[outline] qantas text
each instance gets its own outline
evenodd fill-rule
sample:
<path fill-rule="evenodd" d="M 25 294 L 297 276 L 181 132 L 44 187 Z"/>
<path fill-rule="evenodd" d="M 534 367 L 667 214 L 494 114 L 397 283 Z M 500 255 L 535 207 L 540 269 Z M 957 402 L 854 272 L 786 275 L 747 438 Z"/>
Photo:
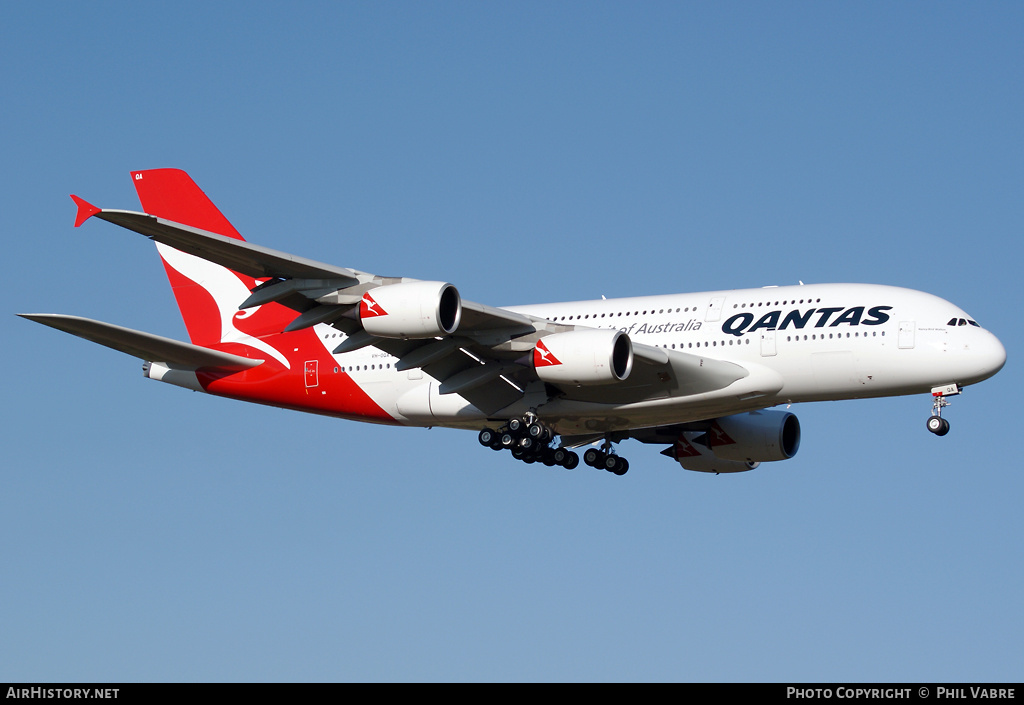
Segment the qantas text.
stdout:
<path fill-rule="evenodd" d="M 839 307 L 809 309 L 805 311 L 793 310 L 785 314 L 780 310 L 771 311 L 764 314 L 754 323 L 755 315 L 750 312 L 739 313 L 726 320 L 722 326 L 722 331 L 737 337 L 760 329 L 775 330 L 783 330 L 788 328 L 803 329 L 813 322 L 814 328 L 833 327 L 844 325 L 879 325 L 889 321 L 889 316 L 886 311 L 892 310 L 893 306 L 876 306 L 869 309 L 865 318 L 865 306 L 855 306 L 847 309 Z"/>

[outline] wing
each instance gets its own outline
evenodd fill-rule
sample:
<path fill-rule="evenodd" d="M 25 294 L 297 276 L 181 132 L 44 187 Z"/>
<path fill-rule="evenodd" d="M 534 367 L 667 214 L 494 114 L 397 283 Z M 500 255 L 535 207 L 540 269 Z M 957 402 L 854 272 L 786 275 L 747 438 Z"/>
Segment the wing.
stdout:
<path fill-rule="evenodd" d="M 369 325 L 365 308 L 395 290 L 386 288 L 419 281 L 406 278 L 385 277 L 317 262 L 246 242 L 238 237 L 228 236 L 145 213 L 99 209 L 73 195 L 79 210 L 76 226 L 93 216 L 139 233 L 155 241 L 261 281 L 237 307 L 242 310 L 276 301 L 297 313 L 283 331 L 294 331 L 320 324 L 330 325 L 346 335 L 334 351 L 337 355 L 371 345 L 397 357 L 397 370 L 419 369 L 437 381 L 439 394 L 459 394 L 487 414 L 492 414 L 530 394 L 532 407 L 558 400 L 620 405 L 671 397 L 700 396 L 723 389 L 750 374 L 740 365 L 702 356 L 632 343 L 633 366 L 626 378 L 595 386 L 542 381 L 533 364 L 533 352 L 540 340 L 552 334 L 594 329 L 584 326 L 568 325 L 510 310 L 458 299 L 461 307 L 453 328 L 412 335 L 381 333 Z M 394 305 L 416 307 L 415 302 Z"/>
<path fill-rule="evenodd" d="M 234 371 L 244 370 L 262 364 L 264 360 L 247 358 L 186 343 L 160 336 L 82 317 L 60 314 L 16 314 L 22 317 L 77 336 L 150 362 L 161 362 L 187 369 L 216 369 Z"/>

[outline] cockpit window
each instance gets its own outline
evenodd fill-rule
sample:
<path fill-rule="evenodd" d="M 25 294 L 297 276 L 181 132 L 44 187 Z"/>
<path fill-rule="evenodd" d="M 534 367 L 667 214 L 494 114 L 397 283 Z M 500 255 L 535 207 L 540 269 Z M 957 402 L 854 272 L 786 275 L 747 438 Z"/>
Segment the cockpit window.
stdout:
<path fill-rule="evenodd" d="M 973 326 L 978 327 L 980 328 L 980 324 L 979 324 L 975 321 L 971 319 L 968 319 L 968 323 Z"/>
<path fill-rule="evenodd" d="M 951 318 L 947 323 L 948 326 L 961 326 L 970 325 L 976 327 L 982 327 L 977 322 L 971 319 L 955 318 Z"/>
<path fill-rule="evenodd" d="M 957 319 L 955 318 L 951 318 L 947 323 L 948 326 L 956 326 L 957 324 Z"/>

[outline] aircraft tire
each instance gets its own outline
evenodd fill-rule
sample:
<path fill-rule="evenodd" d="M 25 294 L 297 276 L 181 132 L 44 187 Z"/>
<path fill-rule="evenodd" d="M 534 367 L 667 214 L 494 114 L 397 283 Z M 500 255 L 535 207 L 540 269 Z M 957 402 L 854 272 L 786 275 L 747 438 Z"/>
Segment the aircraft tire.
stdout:
<path fill-rule="evenodd" d="M 927 422 L 927 427 L 929 431 L 938 436 L 944 436 L 949 432 L 950 428 L 949 422 L 938 416 L 931 416 Z"/>

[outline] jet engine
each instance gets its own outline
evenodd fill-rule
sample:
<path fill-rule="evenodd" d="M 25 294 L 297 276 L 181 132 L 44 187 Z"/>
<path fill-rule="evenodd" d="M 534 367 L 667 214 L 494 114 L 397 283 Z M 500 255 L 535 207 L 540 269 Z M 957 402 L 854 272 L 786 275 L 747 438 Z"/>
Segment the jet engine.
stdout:
<path fill-rule="evenodd" d="M 430 338 L 452 334 L 458 327 L 462 314 L 461 298 L 456 288 L 448 283 L 432 281 L 414 281 L 382 286 L 366 292 L 359 304 L 359 317 L 365 331 L 369 334 L 385 338 L 416 339 Z"/>
<path fill-rule="evenodd" d="M 727 460 L 719 458 L 706 446 L 697 440 L 704 435 L 694 432 L 682 432 L 679 436 L 675 444 L 663 453 L 675 459 L 686 470 L 711 473 L 731 473 L 748 471 L 758 467 L 760 463 L 756 462 Z"/>
<path fill-rule="evenodd" d="M 633 351 L 631 341 L 625 333 L 617 330 L 600 329 L 571 331 L 548 335 L 537 342 L 533 351 L 533 363 L 538 377 L 544 381 L 558 384 L 591 385 L 608 384 L 627 379 L 633 366 Z"/>
<path fill-rule="evenodd" d="M 715 419 L 706 433 L 692 432 L 682 432 L 675 444 L 666 453 L 677 460 L 683 468 L 696 471 L 721 473 L 746 471 L 755 468 L 762 462 L 776 461 L 791 458 L 798 452 L 800 441 L 800 425 L 796 416 L 788 412 L 772 410 L 763 410 Z"/>
<path fill-rule="evenodd" d="M 745 461 L 777 461 L 793 457 L 798 450 L 800 441 L 800 426 L 797 417 L 791 413 L 782 411 L 764 410 L 719 418 L 713 423 L 708 435 L 708 444 L 717 457 L 730 460 Z"/>

